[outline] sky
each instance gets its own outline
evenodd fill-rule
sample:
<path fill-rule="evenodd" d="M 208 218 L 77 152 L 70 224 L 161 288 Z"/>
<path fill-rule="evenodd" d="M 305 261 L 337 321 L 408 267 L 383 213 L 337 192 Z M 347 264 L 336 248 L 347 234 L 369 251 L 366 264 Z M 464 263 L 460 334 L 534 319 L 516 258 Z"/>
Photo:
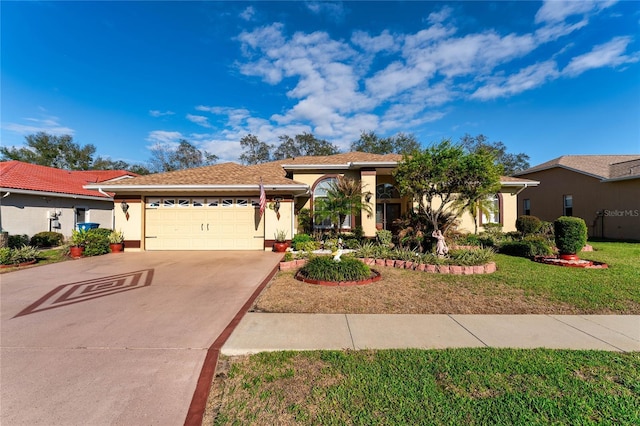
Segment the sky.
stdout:
<path fill-rule="evenodd" d="M 401 132 L 414 134 L 424 147 L 447 138 L 457 142 L 463 135 L 485 135 L 489 141 L 502 141 L 511 153 L 528 153 L 532 166 L 565 154 L 640 154 L 640 1 L 460 1 L 244 2 L 96 1 L 48 2 L 3 0 L 0 4 L 1 26 L 0 134 L 2 146 L 24 146 L 25 136 L 41 131 L 56 135 L 71 134 L 77 144 L 95 144 L 98 155 L 137 164 L 149 161 L 151 147 L 184 139 L 226 161 L 239 161 L 240 139 L 250 133 L 269 144 L 278 144 L 278 136 L 308 132 L 337 145 L 344 152 L 366 130 L 385 138 Z"/>

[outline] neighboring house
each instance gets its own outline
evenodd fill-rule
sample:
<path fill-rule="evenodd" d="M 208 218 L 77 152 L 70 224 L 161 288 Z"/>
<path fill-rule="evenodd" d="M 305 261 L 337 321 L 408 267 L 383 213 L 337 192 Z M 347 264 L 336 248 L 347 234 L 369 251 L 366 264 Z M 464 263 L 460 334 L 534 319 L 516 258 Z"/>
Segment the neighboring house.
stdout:
<path fill-rule="evenodd" d="M 518 213 L 536 216 L 545 221 L 552 221 L 561 216 L 576 216 L 585 220 L 591 237 L 640 240 L 640 155 L 567 155 L 546 162 L 516 174 L 521 177 L 541 181 L 538 187 L 525 190 L 518 197 Z"/>
<path fill-rule="evenodd" d="M 77 223 L 94 222 L 105 228 L 113 228 L 113 194 L 102 193 L 96 190 L 86 189 L 82 186 L 92 183 L 101 183 L 139 176 L 130 172 L 119 170 L 97 171 L 69 171 L 17 161 L 0 162 L 0 227 L 11 235 L 26 235 L 30 236 L 43 231 L 54 231 L 69 236 Z"/>
<path fill-rule="evenodd" d="M 360 180 L 363 185 L 363 198 L 371 204 L 373 213 L 346 218 L 344 230 L 362 225 L 365 236 L 374 237 L 377 229 L 390 228 L 393 221 L 407 211 L 412 202 L 398 193 L 392 173 L 403 157 L 394 154 L 382 155 L 352 152 L 328 156 L 307 156 L 248 166 L 229 163 L 138 177 L 130 180 L 87 185 L 89 189 L 113 192 L 116 205 L 126 206 L 126 215 L 122 208 L 115 208 L 115 228 L 124 231 L 126 247 L 147 250 L 260 250 L 272 248 L 277 231 L 286 231 L 289 240 L 298 232 L 298 214 L 302 208 L 314 210 L 314 201 L 326 194 L 327 183 L 341 175 Z M 495 197 L 498 204 L 497 214 L 487 220 L 503 223 L 506 231 L 515 230 L 517 192 L 538 182 L 515 178 L 503 178 L 501 191 Z M 260 182 L 262 178 L 268 206 L 260 215 Z M 473 231 L 473 219 L 463 218 L 461 227 Z M 321 229 L 327 224 L 315 223 L 316 229 Z"/>

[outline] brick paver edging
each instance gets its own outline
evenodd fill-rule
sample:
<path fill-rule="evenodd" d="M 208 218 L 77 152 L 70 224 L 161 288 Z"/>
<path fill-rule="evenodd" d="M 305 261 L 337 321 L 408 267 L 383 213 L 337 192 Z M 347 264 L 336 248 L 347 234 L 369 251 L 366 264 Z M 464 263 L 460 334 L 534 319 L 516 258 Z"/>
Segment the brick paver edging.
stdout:
<path fill-rule="evenodd" d="M 484 265 L 472 266 L 442 265 L 432 265 L 398 260 L 388 259 L 359 258 L 364 263 L 371 266 L 382 266 L 421 271 L 432 273 L 462 275 L 485 274 L 494 273 L 497 269 L 495 262 L 490 262 Z M 280 271 L 300 268 L 306 264 L 306 258 L 285 262 L 280 262 Z"/>

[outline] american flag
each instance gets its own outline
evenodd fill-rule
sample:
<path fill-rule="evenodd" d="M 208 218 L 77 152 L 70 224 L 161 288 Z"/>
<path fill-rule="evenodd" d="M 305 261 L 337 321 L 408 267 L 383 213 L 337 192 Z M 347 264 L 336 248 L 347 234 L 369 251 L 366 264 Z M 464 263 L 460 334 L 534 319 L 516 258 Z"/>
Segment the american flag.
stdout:
<path fill-rule="evenodd" d="M 262 177 L 260 179 L 260 197 L 259 201 L 260 207 L 260 216 L 262 216 L 264 212 L 266 205 L 266 195 Z"/>

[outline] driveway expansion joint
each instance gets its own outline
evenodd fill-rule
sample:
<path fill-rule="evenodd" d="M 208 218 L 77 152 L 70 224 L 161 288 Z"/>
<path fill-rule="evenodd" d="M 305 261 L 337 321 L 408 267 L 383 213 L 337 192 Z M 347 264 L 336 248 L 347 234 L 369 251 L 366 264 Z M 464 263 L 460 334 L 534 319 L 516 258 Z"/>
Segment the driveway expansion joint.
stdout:
<path fill-rule="evenodd" d="M 585 331 L 562 320 L 556 316 L 550 315 L 546 315 L 551 318 L 552 318 L 557 321 L 582 333 L 607 345 L 623 353 L 628 352 L 623 349 L 616 346 L 592 334 Z M 600 326 L 600 324 L 593 322 L 597 325 Z"/>
<path fill-rule="evenodd" d="M 448 314 L 445 316 L 447 316 L 457 324 L 463 329 L 480 342 L 483 346 L 488 347 L 490 346 L 486 343 L 476 335 L 463 325 L 459 322 L 452 316 L 455 314 Z"/>
<path fill-rule="evenodd" d="M 356 348 L 354 340 L 353 335 L 349 321 L 348 314 L 344 314 L 349 335 L 351 342 L 351 349 L 353 349 L 355 350 Z"/>

